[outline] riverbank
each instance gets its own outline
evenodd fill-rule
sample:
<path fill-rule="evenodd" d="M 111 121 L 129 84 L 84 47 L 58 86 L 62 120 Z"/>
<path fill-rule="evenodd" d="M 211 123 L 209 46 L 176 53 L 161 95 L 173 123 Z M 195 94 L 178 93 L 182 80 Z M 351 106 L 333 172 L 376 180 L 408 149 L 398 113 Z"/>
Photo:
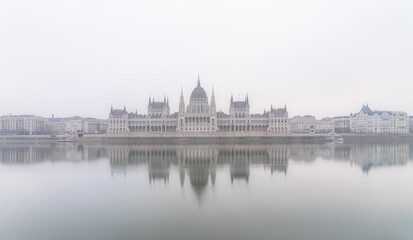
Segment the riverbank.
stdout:
<path fill-rule="evenodd" d="M 83 143 L 109 143 L 146 144 L 269 144 L 322 143 L 324 138 L 327 135 L 315 134 L 294 134 L 278 136 L 203 136 L 199 137 L 189 136 L 154 136 L 138 137 L 116 136 L 100 135 L 93 134 L 84 136 L 75 140 L 76 142 Z M 413 142 L 413 134 L 386 135 L 372 134 L 341 134 L 340 136 L 343 138 L 345 143 L 366 143 L 395 142 Z M 58 140 L 63 140 L 69 137 L 66 135 L 61 135 L 54 137 L 47 135 L 0 135 L 0 143 L 54 143 Z"/>

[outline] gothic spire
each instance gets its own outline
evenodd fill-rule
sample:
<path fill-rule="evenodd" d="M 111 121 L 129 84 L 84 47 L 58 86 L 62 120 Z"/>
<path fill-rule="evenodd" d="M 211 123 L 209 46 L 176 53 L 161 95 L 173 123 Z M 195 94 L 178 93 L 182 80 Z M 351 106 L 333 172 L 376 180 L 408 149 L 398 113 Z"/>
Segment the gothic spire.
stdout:
<path fill-rule="evenodd" d="M 198 81 L 197 86 L 200 87 L 200 77 L 198 73 Z"/>
<path fill-rule="evenodd" d="M 216 111 L 215 94 L 214 96 L 214 87 L 212 88 L 211 103 L 211 109 L 214 114 Z"/>
<path fill-rule="evenodd" d="M 185 111 L 185 106 L 183 92 L 183 88 L 181 85 L 181 93 L 179 107 L 179 111 L 182 115 Z"/>

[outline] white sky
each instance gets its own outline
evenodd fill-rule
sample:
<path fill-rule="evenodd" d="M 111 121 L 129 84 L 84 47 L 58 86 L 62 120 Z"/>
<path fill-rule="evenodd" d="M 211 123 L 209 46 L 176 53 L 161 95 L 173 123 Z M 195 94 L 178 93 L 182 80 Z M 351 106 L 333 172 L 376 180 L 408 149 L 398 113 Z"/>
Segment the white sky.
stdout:
<path fill-rule="evenodd" d="M 287 104 L 290 116 L 312 114 L 319 118 L 327 116 L 344 115 L 358 111 L 364 102 L 376 110 L 403 110 L 413 115 L 413 1 L 348 0 L 344 1 L 276 0 L 263 1 L 217 0 L 200 1 L 194 0 L 175 1 L 171 0 L 126 1 L 82 0 L 61 1 L 51 0 L 1 0 L 0 8 L 0 114 L 30 114 L 63 117 L 75 115 L 107 118 L 111 106 L 146 113 L 149 94 L 163 100 L 164 94 L 168 96 L 172 111 L 177 111 L 181 85 L 184 89 L 186 105 L 200 73 L 201 83 L 209 96 L 214 85 L 218 110 L 228 111 L 231 92 L 235 99 L 242 98 L 248 93 L 252 112 L 261 112 L 271 106 L 282 107 Z"/>

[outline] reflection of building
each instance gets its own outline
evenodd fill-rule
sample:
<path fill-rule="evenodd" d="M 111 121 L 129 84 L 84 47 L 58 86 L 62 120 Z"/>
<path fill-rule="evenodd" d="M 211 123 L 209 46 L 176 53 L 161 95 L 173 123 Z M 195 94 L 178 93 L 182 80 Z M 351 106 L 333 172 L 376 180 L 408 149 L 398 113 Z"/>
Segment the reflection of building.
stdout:
<path fill-rule="evenodd" d="M 286 107 L 277 109 L 271 107 L 271 111 L 260 114 L 250 114 L 250 108 L 248 96 L 242 101 L 235 101 L 231 98 L 229 113 L 217 112 L 215 98 L 213 89 L 210 101 L 198 78 L 198 83 L 192 92 L 187 106 L 186 107 L 182 90 L 179 105 L 179 111 L 175 113 L 170 114 L 169 101 L 165 97 L 163 101 L 156 101 L 153 99 L 149 99 L 147 115 L 141 115 L 136 113 L 128 113 L 125 108 L 122 110 L 116 110 L 112 108 L 109 115 L 109 124 L 108 133 L 112 136 L 140 136 L 181 135 L 199 136 L 212 135 L 228 135 L 232 136 L 237 135 L 241 136 L 246 135 L 265 135 L 288 134 L 290 131 L 287 108 Z"/>
<path fill-rule="evenodd" d="M 323 144 L 317 145 L 309 144 L 277 145 L 165 145 L 125 145 L 89 146 L 73 144 L 68 145 L 64 144 L 37 144 L 35 145 L 0 145 L 0 164 L 33 164 L 43 162 L 51 162 L 68 161 L 72 162 L 91 161 L 101 159 L 108 159 L 112 175 L 120 172 L 123 176 L 131 169 L 140 166 L 147 166 L 149 182 L 159 181 L 168 182 L 173 166 L 177 167 L 182 187 L 187 181 L 200 195 L 208 184 L 215 184 L 218 169 L 223 169 L 227 167 L 231 181 L 241 180 L 246 182 L 250 181 L 250 165 L 261 166 L 271 170 L 271 174 L 279 172 L 286 174 L 290 161 L 299 162 L 314 162 L 317 158 L 325 160 L 346 161 L 359 166 L 367 173 L 371 168 L 386 166 L 405 165 L 411 154 L 409 144 L 360 144 L 356 145 L 344 144 Z"/>
<path fill-rule="evenodd" d="M 130 163 L 129 161 L 130 157 L 130 153 L 129 146 L 123 145 L 119 145 L 117 146 L 111 146 L 107 148 L 108 158 L 109 156 L 109 161 L 111 169 L 111 174 L 113 175 L 117 173 L 121 173 L 125 175 L 126 177 L 127 167 Z"/>
<path fill-rule="evenodd" d="M 403 112 L 387 111 L 372 111 L 368 105 L 363 105 L 362 109 L 358 113 L 350 115 L 350 126 L 352 131 L 356 133 L 409 133 L 409 119 L 407 113 Z"/>
<path fill-rule="evenodd" d="M 285 175 L 287 171 L 289 157 L 290 153 L 290 148 L 286 146 L 274 146 L 268 148 L 269 162 L 270 160 L 269 166 L 270 164 L 271 174 L 275 172 L 283 172 Z"/>
<path fill-rule="evenodd" d="M 235 178 L 236 179 L 242 179 L 248 182 L 250 173 L 250 158 L 249 160 L 250 155 L 248 149 L 246 148 L 236 148 L 232 150 L 231 150 L 229 154 L 230 159 L 230 170 L 231 182 L 233 182 Z"/>
<path fill-rule="evenodd" d="M 350 156 L 350 161 L 353 163 L 361 166 L 364 172 L 368 172 L 372 168 L 384 166 L 403 165 L 407 164 L 409 156 L 409 144 L 376 144 L 374 145 L 355 145 L 351 147 Z"/>
<path fill-rule="evenodd" d="M 177 155 L 180 169 L 188 172 L 191 184 L 191 185 L 196 186 L 207 186 L 209 177 L 211 178 L 211 183 L 215 185 L 216 169 L 218 154 L 218 149 L 213 146 L 194 146 L 187 148 L 177 148 Z M 185 175 L 181 175 L 181 184 L 184 185 Z"/>
<path fill-rule="evenodd" d="M 148 167 L 149 181 L 152 182 L 157 180 L 161 180 L 166 183 L 169 179 L 169 172 L 170 164 L 176 161 L 173 160 L 176 159 L 176 151 L 171 150 L 173 149 L 167 149 L 161 148 L 159 149 L 155 149 L 148 151 Z"/>

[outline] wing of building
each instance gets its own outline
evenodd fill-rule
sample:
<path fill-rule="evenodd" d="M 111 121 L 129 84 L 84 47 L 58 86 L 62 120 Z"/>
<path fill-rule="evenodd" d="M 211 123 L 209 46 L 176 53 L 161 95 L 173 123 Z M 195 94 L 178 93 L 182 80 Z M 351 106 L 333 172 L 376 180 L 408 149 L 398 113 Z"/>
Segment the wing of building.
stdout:
<path fill-rule="evenodd" d="M 213 88 L 210 101 L 206 92 L 201 85 L 199 77 L 198 78 L 197 86 L 192 90 L 188 105 L 185 105 L 185 101 L 182 89 L 179 104 L 179 111 L 171 114 L 169 106 L 169 100 L 165 97 L 162 102 L 149 98 L 147 114 L 143 115 L 135 113 L 128 113 L 125 106 L 123 110 L 110 108 L 108 134 L 114 136 L 190 136 L 231 136 L 268 135 L 289 134 L 290 132 L 288 113 L 286 107 L 275 109 L 272 106 L 270 111 L 266 111 L 262 114 L 250 114 L 250 108 L 248 96 L 242 101 L 235 101 L 231 98 L 229 113 L 217 112 L 214 92 Z"/>
<path fill-rule="evenodd" d="M 363 105 L 362 109 L 356 114 L 351 114 L 350 119 L 350 127 L 353 132 L 358 133 L 376 133 L 380 134 L 387 133 L 409 133 L 409 118 L 406 112 L 398 111 L 372 111 L 368 105 Z"/>

